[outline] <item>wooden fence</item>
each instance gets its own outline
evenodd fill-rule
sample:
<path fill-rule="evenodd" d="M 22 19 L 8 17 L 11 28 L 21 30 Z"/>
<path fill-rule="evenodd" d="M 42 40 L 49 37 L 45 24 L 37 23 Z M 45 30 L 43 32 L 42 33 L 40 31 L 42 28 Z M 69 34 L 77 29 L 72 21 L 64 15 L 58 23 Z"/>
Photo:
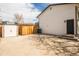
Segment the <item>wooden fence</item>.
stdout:
<path fill-rule="evenodd" d="M 25 35 L 37 33 L 38 25 L 19 25 L 19 34 L 21 35 Z"/>
<path fill-rule="evenodd" d="M 0 25 L 0 37 L 2 37 L 2 25 Z"/>

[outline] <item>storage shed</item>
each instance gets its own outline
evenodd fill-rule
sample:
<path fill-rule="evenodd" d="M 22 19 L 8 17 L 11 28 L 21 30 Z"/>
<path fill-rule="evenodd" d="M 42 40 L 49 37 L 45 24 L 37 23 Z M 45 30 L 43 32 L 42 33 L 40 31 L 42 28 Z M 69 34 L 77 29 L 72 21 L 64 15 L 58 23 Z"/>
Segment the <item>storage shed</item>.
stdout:
<path fill-rule="evenodd" d="M 75 35 L 79 34 L 79 3 L 60 3 L 58 4 L 52 4 L 48 5 L 48 7 L 43 10 L 37 17 L 39 20 L 39 26 L 42 30 L 42 33 L 50 34 L 61 35 L 66 35 L 71 34 Z"/>
<path fill-rule="evenodd" d="M 11 24 L 7 22 L 2 22 L 4 23 L 0 24 L 0 37 L 6 37 L 17 36 L 18 34 L 18 25 L 16 24 Z"/>

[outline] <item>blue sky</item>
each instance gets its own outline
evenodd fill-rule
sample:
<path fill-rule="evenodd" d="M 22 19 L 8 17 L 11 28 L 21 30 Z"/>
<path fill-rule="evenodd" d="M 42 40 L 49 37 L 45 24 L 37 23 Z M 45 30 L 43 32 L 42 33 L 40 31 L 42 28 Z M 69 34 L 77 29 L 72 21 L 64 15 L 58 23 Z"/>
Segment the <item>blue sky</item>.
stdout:
<path fill-rule="evenodd" d="M 46 8 L 48 4 L 46 3 L 32 3 L 37 9 L 41 11 L 45 9 L 43 8 Z"/>
<path fill-rule="evenodd" d="M 48 5 L 47 3 L 32 3 L 34 6 L 34 8 L 38 9 L 41 13 Z M 36 21 L 36 19 L 33 19 L 33 21 Z"/>

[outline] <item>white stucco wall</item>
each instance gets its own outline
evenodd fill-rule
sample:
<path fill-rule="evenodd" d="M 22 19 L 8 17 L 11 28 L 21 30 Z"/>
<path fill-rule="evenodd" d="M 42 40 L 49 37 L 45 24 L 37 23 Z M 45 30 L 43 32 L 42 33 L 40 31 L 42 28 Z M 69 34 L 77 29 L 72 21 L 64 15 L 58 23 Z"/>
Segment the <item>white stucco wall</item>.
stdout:
<path fill-rule="evenodd" d="M 2 33 L 3 37 L 16 36 L 18 35 L 18 27 L 15 25 L 3 25 L 2 30 L 3 28 L 3 35 Z"/>
<path fill-rule="evenodd" d="M 38 18 L 39 20 L 39 25 L 42 30 L 43 33 L 53 34 L 60 35 L 65 35 L 66 33 L 66 22 L 64 22 L 65 20 L 70 19 L 75 19 L 75 5 L 73 4 L 67 4 L 63 5 L 51 6 L 46 10 L 45 10 L 44 14 L 43 12 Z M 50 10 L 50 7 L 52 7 L 52 10 Z"/>

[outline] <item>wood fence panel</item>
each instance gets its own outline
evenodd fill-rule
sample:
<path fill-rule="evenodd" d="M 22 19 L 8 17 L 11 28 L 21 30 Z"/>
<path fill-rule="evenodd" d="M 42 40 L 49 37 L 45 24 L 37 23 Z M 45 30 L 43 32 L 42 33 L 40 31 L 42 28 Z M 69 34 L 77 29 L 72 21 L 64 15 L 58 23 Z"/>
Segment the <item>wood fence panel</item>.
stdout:
<path fill-rule="evenodd" d="M 19 31 L 21 32 L 18 32 L 22 35 L 27 35 L 36 33 L 38 26 L 34 25 L 22 25 L 18 28 L 20 28 Z"/>

